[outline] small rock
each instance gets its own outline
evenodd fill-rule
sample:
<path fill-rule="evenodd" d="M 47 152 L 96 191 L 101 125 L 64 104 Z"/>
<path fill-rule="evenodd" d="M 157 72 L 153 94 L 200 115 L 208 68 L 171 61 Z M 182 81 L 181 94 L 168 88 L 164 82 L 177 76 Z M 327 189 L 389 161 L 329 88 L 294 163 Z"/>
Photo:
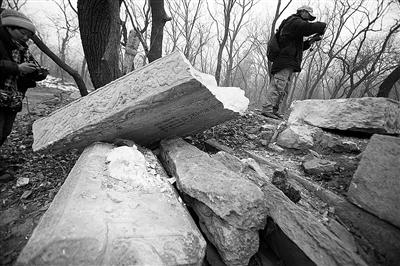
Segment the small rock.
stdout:
<path fill-rule="evenodd" d="M 279 152 L 280 153 L 284 151 L 285 150 L 274 143 L 269 143 L 268 148 L 276 152 Z"/>
<path fill-rule="evenodd" d="M 16 182 L 16 187 L 21 187 L 29 184 L 29 178 L 24 177 L 22 178 L 18 178 Z"/>
<path fill-rule="evenodd" d="M 269 142 L 274 134 L 274 132 L 268 131 L 262 131 L 260 135 L 260 138 L 263 140 L 265 140 Z"/>
<path fill-rule="evenodd" d="M 250 134 L 246 133 L 246 137 L 251 140 L 257 139 L 258 136 L 254 134 Z"/>
<path fill-rule="evenodd" d="M 263 130 L 274 131 L 276 129 L 276 125 L 269 124 L 265 124 L 261 126 L 262 131 Z"/>
<path fill-rule="evenodd" d="M 331 161 L 318 158 L 313 158 L 313 159 L 303 162 L 303 167 L 306 173 L 311 174 L 320 175 L 320 174 L 333 172 L 337 170 L 336 163 Z"/>
<path fill-rule="evenodd" d="M 21 197 L 21 199 L 26 199 L 32 194 L 32 190 L 27 190 L 26 192 L 25 190 Z"/>

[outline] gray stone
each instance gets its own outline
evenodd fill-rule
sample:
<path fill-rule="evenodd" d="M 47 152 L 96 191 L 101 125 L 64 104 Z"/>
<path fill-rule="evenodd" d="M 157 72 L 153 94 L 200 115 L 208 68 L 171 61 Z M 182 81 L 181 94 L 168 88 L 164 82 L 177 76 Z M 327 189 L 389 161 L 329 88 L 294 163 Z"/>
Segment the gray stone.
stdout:
<path fill-rule="evenodd" d="M 347 152 L 348 153 L 360 152 L 360 148 L 358 146 L 354 141 L 346 140 L 338 136 L 325 132 L 321 134 L 316 135 L 315 139 L 319 146 L 323 149 L 328 149 L 336 152 L 343 153 Z"/>
<path fill-rule="evenodd" d="M 365 97 L 363 98 L 333 99 L 331 100 L 306 100 L 293 102 L 291 106 L 291 112 L 288 121 L 290 123 L 303 123 L 322 128 L 343 130 L 356 132 L 400 134 L 400 107 L 399 102 L 387 98 Z"/>
<path fill-rule="evenodd" d="M 334 162 L 327 160 L 319 158 L 313 158 L 303 162 L 302 165 L 306 173 L 310 174 L 319 175 L 336 171 L 337 169 L 336 162 Z"/>
<path fill-rule="evenodd" d="M 218 158 L 229 161 L 228 154 L 221 152 L 212 157 L 180 139 L 162 140 L 161 145 L 161 156 L 167 169 L 177 178 L 178 189 L 192 200 L 185 200 L 198 214 L 202 230 L 217 249 L 222 259 L 226 265 L 247 265 L 250 259 L 258 251 L 258 231 L 264 227 L 266 219 L 266 212 L 264 196 L 260 188 L 244 176 L 239 174 L 240 169 L 228 169 Z M 235 163 L 240 166 L 240 161 Z"/>
<path fill-rule="evenodd" d="M 200 226 L 202 230 L 206 235 L 209 240 L 213 243 L 225 264 L 229 266 L 235 266 L 248 265 L 251 257 L 258 251 L 259 245 L 259 234 L 257 230 L 249 230 L 239 229 L 230 225 L 212 212 L 207 206 L 197 201 L 194 201 L 193 208 L 200 219 Z"/>
<path fill-rule="evenodd" d="M 228 169 L 220 162 L 212 158 L 207 154 L 201 151 L 194 146 L 189 144 L 181 139 L 161 140 L 161 155 L 165 163 L 167 168 L 177 179 L 178 189 L 193 198 L 201 202 L 211 209 L 214 213 L 231 225 L 243 229 L 261 229 L 265 223 L 266 215 L 264 196 L 261 190 L 250 181 L 242 177 L 238 174 Z"/>
<path fill-rule="evenodd" d="M 400 197 L 400 138 L 391 136 L 373 135 L 367 147 L 363 153 L 362 157 L 349 188 L 348 195 L 349 199 L 355 204 L 400 228 L 400 211 L 399 207 Z"/>
<path fill-rule="evenodd" d="M 250 167 L 246 167 L 238 165 L 238 160 L 227 160 L 225 155 L 215 158 L 222 158 L 228 168 L 236 172 L 241 169 L 241 174 L 262 188 L 265 195 L 265 201 L 267 206 L 268 214 L 290 240 L 293 243 L 316 265 L 366 265 L 365 263 L 354 250 L 354 247 L 348 244 L 347 241 L 343 241 L 337 236 L 325 227 L 320 221 L 315 218 L 314 214 L 308 212 L 288 199 L 280 190 L 271 183 L 271 178 L 257 175 L 255 171 L 249 171 Z M 254 157 L 259 163 L 270 163 L 265 159 L 259 160 L 261 157 Z"/>
<path fill-rule="evenodd" d="M 306 125 L 298 124 L 289 124 L 287 128 L 280 133 L 277 140 L 277 144 L 283 147 L 289 148 L 300 149 L 307 149 L 313 147 L 315 143 L 314 140 L 314 136 L 319 133 L 320 133 L 321 129 L 314 127 Z"/>
<path fill-rule="evenodd" d="M 229 87 L 218 87 L 214 77 L 196 71 L 180 52 L 175 52 L 134 71 L 92 92 L 87 96 L 78 99 L 48 116 L 35 121 L 33 125 L 33 131 L 34 139 L 33 150 L 52 149 L 56 151 L 65 148 L 83 148 L 96 141 L 111 141 L 116 138 L 123 138 L 130 139 L 141 145 L 147 145 L 172 136 L 182 136 L 201 131 L 235 117 L 246 110 L 249 102 L 240 88 Z"/>
<path fill-rule="evenodd" d="M 116 148 L 108 144 L 97 143 L 85 149 L 64 183 L 18 258 L 16 265 L 201 265 L 205 254 L 206 243 L 184 206 L 179 200 L 173 188 L 166 179 L 166 174 L 154 155 L 146 149 L 140 152 L 132 147 L 123 146 Z"/>

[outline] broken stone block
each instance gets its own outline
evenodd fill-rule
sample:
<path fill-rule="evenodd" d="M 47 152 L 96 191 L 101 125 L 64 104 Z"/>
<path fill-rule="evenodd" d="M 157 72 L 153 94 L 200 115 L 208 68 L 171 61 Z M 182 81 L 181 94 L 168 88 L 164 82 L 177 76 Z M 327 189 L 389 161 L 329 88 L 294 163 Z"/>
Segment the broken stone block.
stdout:
<path fill-rule="evenodd" d="M 213 236 L 208 238 L 217 249 L 225 263 L 229 265 L 247 265 L 252 255 L 257 252 L 259 242 L 254 242 L 258 237 L 257 231 L 263 228 L 266 220 L 266 212 L 264 195 L 260 188 L 248 179 L 229 169 L 222 163 L 181 139 L 161 140 L 161 157 L 167 170 L 176 177 L 178 188 L 182 193 L 202 204 L 195 204 L 187 202 L 199 215 L 200 221 Z M 208 215 L 203 206 L 207 207 L 213 215 Z M 256 245 L 246 245 L 253 241 Z M 238 253 L 238 248 L 244 249 Z"/>
<path fill-rule="evenodd" d="M 287 128 L 280 133 L 277 140 L 277 144 L 283 147 L 297 149 L 306 149 L 310 148 L 314 146 L 314 136 L 322 131 L 321 129 L 307 125 L 299 124 L 289 124 Z"/>
<path fill-rule="evenodd" d="M 349 140 L 345 140 L 340 137 L 330 133 L 324 132 L 321 134 L 316 135 L 315 140 L 322 149 L 328 149 L 334 151 L 334 152 L 343 153 L 347 152 L 348 153 L 355 153 L 360 152 L 360 148 L 358 146 L 355 142 Z"/>
<path fill-rule="evenodd" d="M 400 197 L 400 138 L 398 137 L 379 135 L 373 135 L 363 154 L 358 167 L 354 175 L 347 194 L 349 198 L 353 203 L 400 228 L 400 211 L 399 207 Z"/>
<path fill-rule="evenodd" d="M 302 165 L 306 173 L 309 174 L 319 175 L 334 172 L 337 170 L 336 162 L 314 157 L 303 162 Z"/>
<path fill-rule="evenodd" d="M 259 247 L 259 235 L 257 230 L 249 230 L 239 229 L 230 225 L 212 212 L 207 206 L 198 201 L 194 200 L 192 206 L 199 218 L 200 227 L 211 243 L 212 242 L 216 246 L 221 257 L 225 264 L 231 266 L 235 266 L 248 265 L 250 259 L 257 251 Z"/>
<path fill-rule="evenodd" d="M 241 161 L 236 159 L 227 160 L 226 156 L 215 156 L 215 158 L 222 158 L 227 167 L 249 179 L 262 188 L 265 195 L 265 201 L 267 206 L 268 214 L 279 227 L 289 240 L 285 242 L 294 243 L 305 254 L 304 257 L 308 257 L 315 265 L 367 265 L 354 250 L 352 246 L 344 242 L 329 230 L 325 227 L 323 223 L 315 218 L 314 214 L 308 212 L 288 199 L 280 190 L 271 183 L 271 178 L 257 177 L 258 175 L 248 167 L 238 165 Z M 265 163 L 264 158 L 260 163 Z M 289 249 L 286 254 L 291 252 Z M 241 169 L 240 173 L 237 169 Z"/>
<path fill-rule="evenodd" d="M 19 257 L 16 265 L 201 265 L 205 254 L 206 243 L 198 229 L 172 187 L 166 179 L 166 174 L 154 155 L 148 150 L 139 151 L 133 147 L 124 146 L 116 148 L 109 144 L 97 143 L 85 149 L 32 235 Z"/>
<path fill-rule="evenodd" d="M 244 112 L 247 108 L 249 101 L 240 88 L 230 87 L 218 87 L 214 77 L 197 71 L 192 67 L 187 59 L 180 52 L 176 52 L 157 60 L 122 77 L 52 113 L 47 117 L 35 121 L 33 125 L 33 133 L 34 137 L 33 150 L 53 149 L 57 151 L 63 148 L 78 148 L 85 147 L 96 141 L 111 141 L 116 138 L 130 139 L 141 145 L 149 145 L 167 137 L 188 135 L 211 127 L 233 118 Z"/>
<path fill-rule="evenodd" d="M 306 100 L 293 102 L 291 106 L 291 112 L 288 121 L 290 123 L 303 123 L 326 129 L 333 129 L 357 132 L 392 134 L 400 134 L 400 106 L 399 102 L 388 98 L 364 97 L 362 98 L 334 99 L 330 100 Z"/>

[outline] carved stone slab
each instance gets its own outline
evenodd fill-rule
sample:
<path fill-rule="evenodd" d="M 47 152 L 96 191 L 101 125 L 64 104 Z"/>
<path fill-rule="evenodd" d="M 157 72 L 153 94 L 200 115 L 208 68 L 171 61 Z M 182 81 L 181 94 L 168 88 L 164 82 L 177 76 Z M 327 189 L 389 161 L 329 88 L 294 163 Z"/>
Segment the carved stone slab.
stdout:
<path fill-rule="evenodd" d="M 206 243 L 186 209 L 180 201 L 172 187 L 166 179 L 166 174 L 152 153 L 146 150 L 142 153 L 128 146 L 116 147 L 107 144 L 98 143 L 86 148 L 69 175 L 17 260 L 17 265 L 201 265 L 205 254 Z"/>
<path fill-rule="evenodd" d="M 400 210 L 399 206 L 400 200 L 400 138 L 396 137 L 380 135 L 373 135 L 367 147 L 363 153 L 358 167 L 354 175 L 348 191 L 348 197 L 353 203 L 400 228 Z"/>
<path fill-rule="evenodd" d="M 311 100 L 295 101 L 290 108 L 292 109 L 288 121 L 290 123 L 304 123 L 322 128 L 344 130 L 358 132 L 390 134 L 400 134 L 400 106 L 399 102 L 387 98 L 365 97 L 363 98 L 335 99 L 329 100 Z"/>
<path fill-rule="evenodd" d="M 171 136 L 181 136 L 198 132 L 233 118 L 246 110 L 249 102 L 240 88 L 232 87 L 218 87 L 213 76 L 197 72 L 180 52 L 175 52 L 130 73 L 81 98 L 45 117 L 34 122 L 33 127 L 34 143 L 33 150 L 72 148 L 85 147 L 96 141 L 109 141 L 115 138 L 121 138 L 130 139 L 141 145 L 150 144 Z"/>

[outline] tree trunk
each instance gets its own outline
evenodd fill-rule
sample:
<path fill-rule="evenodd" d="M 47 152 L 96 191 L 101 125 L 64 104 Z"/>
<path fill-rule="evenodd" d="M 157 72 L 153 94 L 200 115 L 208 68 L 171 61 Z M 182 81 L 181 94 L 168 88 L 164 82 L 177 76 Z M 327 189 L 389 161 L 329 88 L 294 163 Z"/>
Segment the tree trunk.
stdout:
<path fill-rule="evenodd" d="M 39 48 L 42 51 L 51 58 L 54 62 L 68 73 L 73 77 L 77 85 L 80 92 L 81 96 L 85 96 L 88 94 L 85 83 L 84 82 L 81 77 L 77 71 L 73 69 L 64 62 L 61 61 L 60 58 L 55 55 L 39 38 L 35 35 L 31 38 L 34 42 Z"/>
<path fill-rule="evenodd" d="M 379 88 L 379 90 L 377 96 L 378 97 L 389 97 L 390 92 L 395 83 L 399 80 L 400 80 L 400 66 L 399 66 L 393 70 L 386 78 L 382 83 Z"/>
<path fill-rule="evenodd" d="M 148 58 L 149 62 L 151 62 L 157 59 L 162 57 L 162 52 L 163 32 L 164 26 L 167 21 L 172 20 L 167 15 L 164 8 L 164 0 L 149 0 L 152 13 L 152 25 L 151 34 L 150 49 L 148 54 Z"/>
<path fill-rule="evenodd" d="M 112 81 L 121 76 L 119 68 L 119 54 L 118 54 L 120 42 L 120 25 L 119 14 L 121 1 L 105 0 L 77 0 L 79 25 L 83 48 L 87 62 L 88 68 L 93 84 L 96 89 Z"/>

